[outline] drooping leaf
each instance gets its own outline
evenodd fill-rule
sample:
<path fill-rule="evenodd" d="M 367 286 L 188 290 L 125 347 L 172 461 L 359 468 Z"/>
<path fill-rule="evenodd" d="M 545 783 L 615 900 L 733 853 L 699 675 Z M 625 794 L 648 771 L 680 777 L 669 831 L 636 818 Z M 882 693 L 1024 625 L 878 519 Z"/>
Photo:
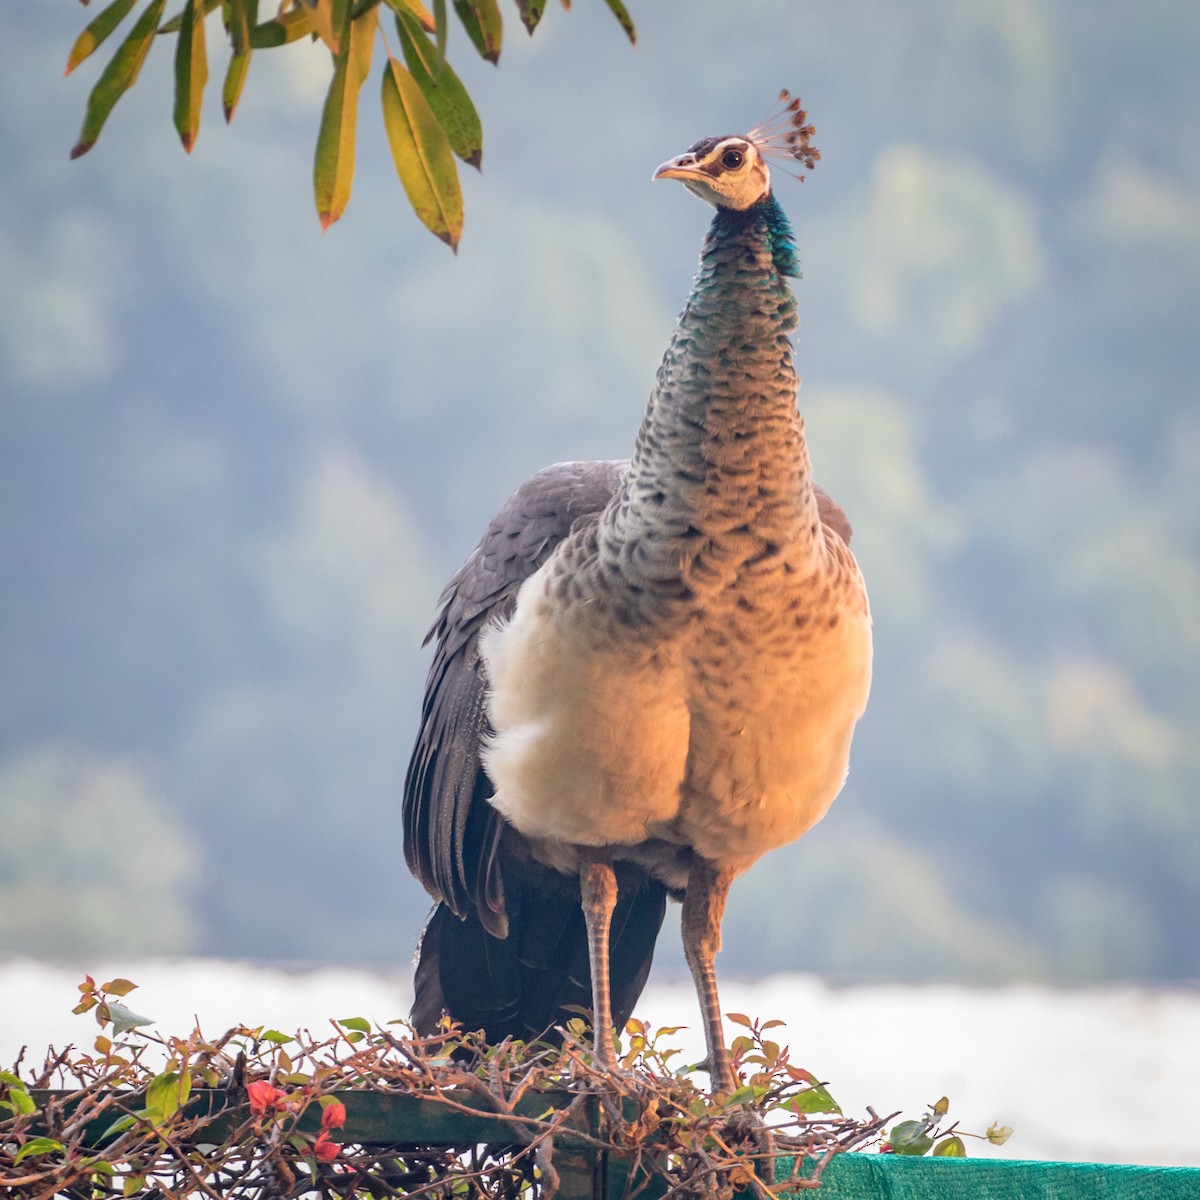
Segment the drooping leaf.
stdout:
<path fill-rule="evenodd" d="M 384 73 L 382 92 L 383 117 L 389 144 L 399 177 L 414 210 L 425 226 L 455 249 L 461 236 L 463 221 L 462 193 L 449 140 L 415 80 L 399 61 L 389 57 L 388 69 Z"/>
<path fill-rule="evenodd" d="M 469 38 L 481 56 L 492 63 L 497 64 L 501 53 L 503 23 L 497 0 L 453 0 L 455 9 Z"/>
<path fill-rule="evenodd" d="M 633 21 L 624 4 L 619 0 L 605 0 L 607 5 L 618 21 L 632 44 L 636 44 L 636 31 Z"/>
<path fill-rule="evenodd" d="M 324 230 L 341 216 L 349 200 L 353 180 L 359 92 L 369 70 L 378 18 L 378 9 L 372 9 L 356 20 L 349 20 L 349 5 L 343 9 L 347 17 L 340 32 L 334 73 L 324 106 L 314 161 L 314 192 L 319 220 Z"/>
<path fill-rule="evenodd" d="M 136 80 L 150 48 L 165 4 L 165 0 L 151 0 L 104 70 L 89 96 L 79 138 L 71 153 L 71 158 L 76 158 L 85 153 L 94 145 L 115 104 Z"/>
<path fill-rule="evenodd" d="M 533 33 L 543 16 L 546 5 L 546 0 L 516 0 L 518 10 L 522 21 L 529 33 Z"/>
<path fill-rule="evenodd" d="M 448 20 L 445 0 L 433 0 L 434 6 L 433 11 L 435 26 L 435 43 L 439 59 L 444 63 L 448 34 Z"/>
<path fill-rule="evenodd" d="M 940 1140 L 934 1147 L 932 1153 L 935 1156 L 961 1158 L 966 1157 L 966 1150 L 964 1142 L 956 1134 Z"/>
<path fill-rule="evenodd" d="M 207 54 L 205 41 L 204 8 L 203 0 L 187 0 L 179 32 L 175 63 L 175 90 L 174 123 L 186 153 L 191 153 L 199 128 L 203 93 L 208 77 Z"/>
<path fill-rule="evenodd" d="M 482 126 L 477 112 L 465 88 L 447 61 L 437 56 L 435 49 L 412 16 L 397 14 L 396 21 L 398 35 L 407 65 L 438 119 L 456 155 L 476 168 L 480 166 L 482 151 Z"/>
<path fill-rule="evenodd" d="M 273 19 L 253 27 L 251 34 L 251 46 L 255 49 L 265 49 L 275 47 L 289 43 L 314 32 L 314 27 L 312 10 L 303 5 L 298 5 Z"/>
<path fill-rule="evenodd" d="M 228 23 L 232 52 L 225 76 L 222 92 L 222 104 L 226 123 L 230 122 L 238 104 L 247 76 L 252 54 L 251 33 L 257 22 L 258 0 L 228 0 Z"/>
<path fill-rule="evenodd" d="M 338 1019 L 338 1024 L 345 1028 L 357 1031 L 363 1033 L 370 1033 L 371 1029 L 370 1022 L 361 1017 L 350 1017 Z"/>
<path fill-rule="evenodd" d="M 931 1107 L 932 1114 L 939 1119 L 947 1115 L 950 1107 L 949 1097 L 943 1096 Z"/>
<path fill-rule="evenodd" d="M 97 49 L 121 22 L 134 6 L 137 0 L 114 0 L 92 20 L 76 40 L 69 54 L 65 73 L 69 74 L 75 67 Z"/>

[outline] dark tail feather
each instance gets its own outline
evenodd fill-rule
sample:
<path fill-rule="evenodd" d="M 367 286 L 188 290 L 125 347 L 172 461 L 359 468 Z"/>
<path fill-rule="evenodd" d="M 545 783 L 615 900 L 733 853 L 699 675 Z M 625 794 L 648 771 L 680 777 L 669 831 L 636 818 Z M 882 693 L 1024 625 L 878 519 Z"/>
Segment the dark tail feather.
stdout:
<path fill-rule="evenodd" d="M 534 1041 L 575 1014 L 564 1010 L 569 1005 L 590 1011 L 592 999 L 585 924 L 580 906 L 577 883 L 562 876 L 537 871 L 505 881 L 510 936 L 501 940 L 486 932 L 475 913 L 460 921 L 444 904 L 437 905 L 423 934 L 416 972 L 412 1022 L 419 1034 L 433 1033 L 444 1010 L 469 1030 L 482 1029 L 490 1044 L 508 1037 Z M 665 910 L 666 889 L 637 868 L 618 865 L 618 900 L 610 931 L 610 965 L 613 1018 L 618 1028 L 623 1028 L 645 984 Z"/>

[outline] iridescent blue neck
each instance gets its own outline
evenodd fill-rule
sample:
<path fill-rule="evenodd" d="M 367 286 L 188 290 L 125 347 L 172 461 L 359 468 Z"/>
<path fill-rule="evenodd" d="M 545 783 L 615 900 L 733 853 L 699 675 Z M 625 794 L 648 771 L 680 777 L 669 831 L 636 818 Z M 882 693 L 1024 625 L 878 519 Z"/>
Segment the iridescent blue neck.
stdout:
<path fill-rule="evenodd" d="M 789 220 L 771 191 L 763 199 L 743 210 L 718 207 L 713 224 L 713 233 L 742 231 L 749 222 L 755 222 L 761 225 L 765 233 L 771 250 L 773 263 L 781 275 L 799 278 L 802 273 L 796 250 L 794 236 Z"/>

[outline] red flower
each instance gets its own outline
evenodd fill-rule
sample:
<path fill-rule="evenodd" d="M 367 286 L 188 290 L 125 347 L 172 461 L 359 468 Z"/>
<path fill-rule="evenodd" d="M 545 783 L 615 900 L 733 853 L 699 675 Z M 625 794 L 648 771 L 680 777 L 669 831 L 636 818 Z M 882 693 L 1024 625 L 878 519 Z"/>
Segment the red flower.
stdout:
<path fill-rule="evenodd" d="M 345 1105 L 339 1102 L 334 1102 L 324 1107 L 321 1116 L 320 1123 L 323 1130 L 341 1128 L 346 1123 L 346 1110 Z"/>
<path fill-rule="evenodd" d="M 320 1162 L 328 1163 L 336 1159 L 340 1151 L 340 1146 L 329 1138 L 328 1130 L 323 1129 L 316 1138 L 313 1147 L 313 1153 Z"/>
<path fill-rule="evenodd" d="M 257 1118 L 263 1118 L 269 1109 L 282 1107 L 284 1100 L 284 1094 L 270 1083 L 264 1080 L 258 1080 L 247 1085 L 247 1094 L 252 1115 Z"/>

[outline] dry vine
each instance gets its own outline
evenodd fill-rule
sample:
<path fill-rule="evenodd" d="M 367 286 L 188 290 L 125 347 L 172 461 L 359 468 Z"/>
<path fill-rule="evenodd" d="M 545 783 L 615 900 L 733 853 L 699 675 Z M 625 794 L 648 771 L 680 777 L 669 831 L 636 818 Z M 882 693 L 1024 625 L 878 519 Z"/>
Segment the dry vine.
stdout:
<path fill-rule="evenodd" d="M 510 1044 L 489 1047 L 452 1026 L 432 1037 L 417 1037 L 402 1023 L 375 1028 L 357 1017 L 334 1022 L 329 1037 L 236 1027 L 211 1041 L 197 1028 L 187 1037 L 159 1037 L 136 1029 L 142 1020 L 118 1002 L 134 986 L 121 979 L 97 987 L 89 978 L 79 1010 L 94 1009 L 103 1029 L 91 1052 L 51 1050 L 42 1068 L 0 1071 L 0 1192 L 21 1200 L 132 1198 L 281 1198 L 304 1195 L 444 1198 L 448 1200 L 551 1200 L 572 1154 L 603 1152 L 627 1174 L 629 1194 L 724 1200 L 749 1187 L 762 1199 L 815 1185 L 834 1154 L 882 1140 L 885 1118 L 846 1118 L 822 1084 L 789 1061 L 788 1051 L 765 1036 L 772 1026 L 739 1018 L 746 1030 L 731 1047 L 743 1086 L 732 1095 L 709 1096 L 669 1063 L 675 1052 L 640 1024 L 631 1022 L 620 1070 L 611 1074 L 593 1063 L 582 1022 L 569 1022 L 561 1046 Z M 455 1113 L 469 1120 L 457 1138 L 429 1132 L 430 1116 Z M 412 1107 L 381 1132 L 379 1114 L 389 1099 Z"/>

